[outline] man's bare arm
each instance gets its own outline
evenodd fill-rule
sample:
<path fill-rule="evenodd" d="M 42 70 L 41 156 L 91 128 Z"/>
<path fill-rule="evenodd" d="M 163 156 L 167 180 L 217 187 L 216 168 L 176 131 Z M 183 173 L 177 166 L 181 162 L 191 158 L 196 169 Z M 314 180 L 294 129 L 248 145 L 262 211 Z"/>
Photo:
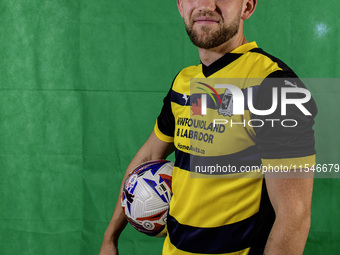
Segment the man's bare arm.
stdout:
<path fill-rule="evenodd" d="M 137 166 L 144 162 L 156 159 L 165 159 L 168 155 L 172 153 L 174 149 L 173 143 L 167 143 L 162 141 L 157 137 L 153 131 L 150 136 L 144 144 L 139 150 L 134 157 L 128 166 L 122 181 L 120 189 L 121 191 L 127 177 L 133 170 Z M 114 211 L 114 212 L 108 227 L 105 233 L 101 249 L 99 255 L 114 255 L 118 254 L 117 246 L 118 244 L 118 239 L 121 233 L 125 227 L 127 223 L 121 206 L 120 197 L 120 191 L 119 194 Z"/>
<path fill-rule="evenodd" d="M 273 175 L 266 178 L 266 183 L 268 191 L 269 197 L 275 210 L 276 218 L 268 239 L 265 250 L 265 255 L 302 255 L 307 239 L 310 227 L 311 207 L 311 203 L 313 187 L 313 179 L 311 174 L 297 178 L 277 178 Z"/>

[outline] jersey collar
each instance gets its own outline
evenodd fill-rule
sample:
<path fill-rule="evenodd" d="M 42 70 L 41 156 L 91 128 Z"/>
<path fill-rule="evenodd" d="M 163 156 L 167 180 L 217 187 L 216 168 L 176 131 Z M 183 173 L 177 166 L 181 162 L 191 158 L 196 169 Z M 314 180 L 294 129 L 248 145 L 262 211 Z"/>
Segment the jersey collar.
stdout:
<path fill-rule="evenodd" d="M 205 77 L 211 76 L 211 75 L 220 70 L 231 63 L 250 50 L 258 47 L 256 43 L 257 42 L 252 42 L 241 45 L 232 51 L 226 54 L 217 60 L 215 62 L 208 66 L 202 64 L 202 71 Z"/>

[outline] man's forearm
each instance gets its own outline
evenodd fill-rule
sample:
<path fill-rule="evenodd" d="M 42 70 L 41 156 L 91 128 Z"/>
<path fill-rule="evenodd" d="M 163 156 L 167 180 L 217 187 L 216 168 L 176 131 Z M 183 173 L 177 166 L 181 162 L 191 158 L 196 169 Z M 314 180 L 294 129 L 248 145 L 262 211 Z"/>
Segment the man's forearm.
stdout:
<path fill-rule="evenodd" d="M 145 158 L 143 154 L 139 152 L 136 155 L 130 163 L 123 178 L 120 188 L 118 197 L 112 217 L 108 226 L 105 232 L 104 239 L 108 242 L 117 242 L 120 235 L 122 231 L 123 231 L 127 224 L 127 220 L 126 220 L 124 212 L 121 206 L 121 192 L 126 179 L 133 169 L 138 165 L 148 160 L 149 160 L 149 158 Z"/>
<path fill-rule="evenodd" d="M 117 243 L 119 237 L 121 233 L 127 224 L 127 221 L 124 215 L 124 213 L 121 207 L 120 198 L 119 198 L 116 204 L 115 208 L 114 213 L 108 226 L 105 232 L 104 239 L 108 242 L 112 242 Z"/>
<path fill-rule="evenodd" d="M 127 224 L 124 212 L 121 206 L 121 192 L 126 179 L 127 179 L 128 175 L 132 172 L 134 168 L 143 163 L 150 160 L 165 158 L 173 151 L 173 144 L 164 142 L 158 139 L 153 131 L 150 136 L 131 161 L 127 168 L 121 184 L 118 197 L 112 218 L 105 232 L 104 239 L 104 243 L 108 243 L 113 242 L 116 246 L 119 237 L 121 233 Z"/>
<path fill-rule="evenodd" d="M 281 219 L 283 220 L 277 219 L 275 222 L 269 236 L 266 246 L 265 250 L 264 255 L 302 255 L 304 250 L 308 235 L 310 226 L 310 218 L 311 217 L 307 216 L 302 219 L 298 220 L 298 219 L 293 220 Z"/>

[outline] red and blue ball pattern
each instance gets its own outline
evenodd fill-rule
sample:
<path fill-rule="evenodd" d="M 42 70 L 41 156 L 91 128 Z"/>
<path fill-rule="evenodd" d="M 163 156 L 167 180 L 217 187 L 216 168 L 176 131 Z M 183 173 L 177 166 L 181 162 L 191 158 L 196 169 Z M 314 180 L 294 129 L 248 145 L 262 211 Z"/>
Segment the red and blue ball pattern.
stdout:
<path fill-rule="evenodd" d="M 171 186 L 173 163 L 166 160 L 153 160 L 145 163 L 137 167 L 128 177 L 123 188 L 121 199 L 122 206 L 127 219 L 132 226 L 139 231 L 151 236 L 164 236 L 166 232 L 165 229 L 169 205 L 172 194 L 172 190 Z"/>

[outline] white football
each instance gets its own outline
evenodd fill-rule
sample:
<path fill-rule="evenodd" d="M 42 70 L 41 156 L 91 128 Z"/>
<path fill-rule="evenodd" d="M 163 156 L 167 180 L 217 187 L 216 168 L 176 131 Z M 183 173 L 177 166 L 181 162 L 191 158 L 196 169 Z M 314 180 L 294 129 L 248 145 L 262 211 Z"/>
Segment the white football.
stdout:
<path fill-rule="evenodd" d="M 172 176 L 172 172 L 174 163 L 166 160 L 155 160 L 144 163 L 136 168 L 134 170 L 128 177 L 123 188 L 121 196 L 121 204 L 127 219 L 132 226 L 139 231 L 148 235 L 157 237 L 166 235 L 166 227 L 167 217 L 170 200 L 172 196 L 172 190 L 171 186 Z"/>

